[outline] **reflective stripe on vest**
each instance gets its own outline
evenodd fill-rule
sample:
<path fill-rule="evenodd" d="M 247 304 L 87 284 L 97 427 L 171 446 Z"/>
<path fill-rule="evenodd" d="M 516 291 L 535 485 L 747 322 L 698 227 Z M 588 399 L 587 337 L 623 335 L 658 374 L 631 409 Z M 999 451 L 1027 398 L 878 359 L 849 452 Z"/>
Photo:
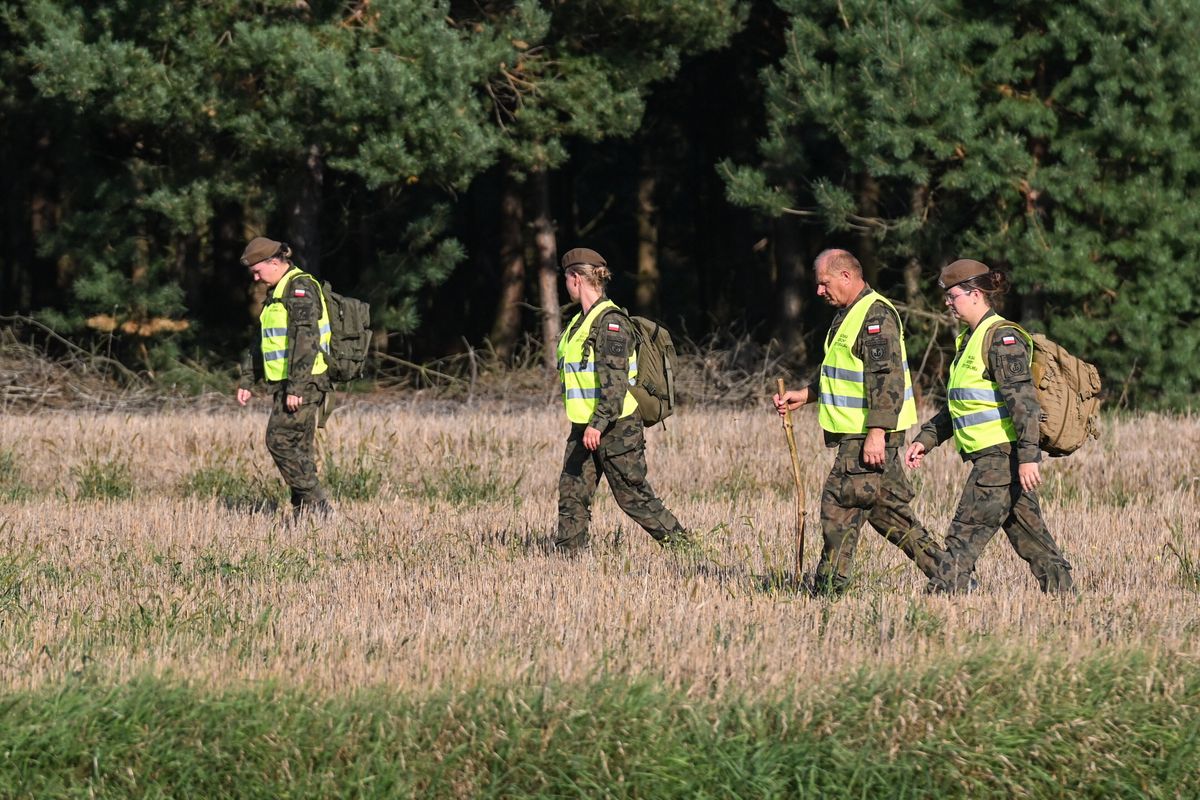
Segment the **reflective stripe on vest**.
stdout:
<path fill-rule="evenodd" d="M 895 308 L 885 297 L 872 291 L 858 301 L 850 308 L 836 333 L 827 335 L 819 383 L 818 416 L 821 427 L 831 433 L 850 434 L 865 433 L 869 411 L 864 376 L 864 362 L 853 353 L 853 347 L 862 329 L 868 310 L 878 300 L 895 313 Z M 901 325 L 900 351 L 904 377 L 905 393 L 896 427 L 890 430 L 906 430 L 918 421 L 903 334 Z"/>
<path fill-rule="evenodd" d="M 960 453 L 972 453 L 984 448 L 1017 441 L 1017 435 L 1007 406 L 997 384 L 986 377 L 987 359 L 982 350 L 989 329 L 1001 324 L 1013 327 L 1020 332 L 1030 350 L 1032 361 L 1032 340 L 1024 330 L 998 315 L 992 315 L 983 320 L 972 333 L 968 328 L 960 332 L 956 340 L 956 352 L 962 351 L 952 364 L 947 390 L 947 400 L 952 422 L 956 447 Z M 963 338 L 968 337 L 966 347 L 962 348 Z"/>
<path fill-rule="evenodd" d="M 288 357 L 290 346 L 288 335 L 288 314 L 286 306 L 282 300 L 291 280 L 299 276 L 313 277 L 295 267 L 284 275 L 272 290 L 269 301 L 265 304 L 260 315 L 261 345 L 265 379 L 269 381 L 283 381 L 289 378 L 289 366 Z M 316 375 L 326 373 L 328 366 L 325 355 L 329 353 L 331 329 L 327 305 L 323 293 L 318 286 L 317 291 L 321 304 L 321 315 L 318 325 L 319 334 L 318 349 L 311 374 Z"/>
<path fill-rule="evenodd" d="M 582 311 L 574 316 L 562 335 L 557 348 L 557 360 L 566 413 L 572 423 L 589 423 L 594 415 L 600 394 L 600 389 L 595 367 L 596 355 L 590 347 L 585 363 L 584 345 L 597 318 L 606 310 L 618 307 L 610 300 L 605 300 L 593 306 L 576 330 L 576 324 L 582 315 Z M 620 415 L 622 419 L 630 416 L 637 410 L 637 402 L 631 393 L 626 391 Z M 637 353 L 631 343 L 629 362 L 629 384 L 633 384 L 637 375 Z"/>

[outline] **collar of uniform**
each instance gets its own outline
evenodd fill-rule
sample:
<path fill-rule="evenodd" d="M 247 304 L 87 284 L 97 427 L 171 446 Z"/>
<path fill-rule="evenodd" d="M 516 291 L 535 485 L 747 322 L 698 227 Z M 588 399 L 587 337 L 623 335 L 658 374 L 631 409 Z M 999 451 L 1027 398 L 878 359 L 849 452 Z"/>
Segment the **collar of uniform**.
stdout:
<path fill-rule="evenodd" d="M 857 297 L 844 307 L 837 308 L 831 321 L 830 329 L 832 333 L 836 333 L 845 317 L 854 305 L 873 291 L 868 283 Z"/>

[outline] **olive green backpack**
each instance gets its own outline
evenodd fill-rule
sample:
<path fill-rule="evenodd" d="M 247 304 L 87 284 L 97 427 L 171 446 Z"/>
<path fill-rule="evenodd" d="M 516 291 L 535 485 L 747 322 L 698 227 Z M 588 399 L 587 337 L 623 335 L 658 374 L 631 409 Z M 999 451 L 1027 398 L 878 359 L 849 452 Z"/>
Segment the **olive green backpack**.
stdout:
<path fill-rule="evenodd" d="M 633 345 L 637 352 L 638 374 L 629 391 L 637 401 L 640 416 L 647 427 L 660 423 L 673 414 L 676 404 L 674 366 L 676 358 L 676 349 L 670 332 L 659 322 L 642 316 L 631 316 L 626 309 L 618 307 L 604 311 L 594 322 L 584 346 L 585 360 L 588 353 L 593 352 L 600 324 L 604 318 L 616 313 L 629 321 L 634 340 Z"/>
<path fill-rule="evenodd" d="M 331 380 L 341 382 L 354 380 L 362 376 L 369 349 L 371 336 L 370 323 L 370 307 L 367 302 L 338 294 L 333 289 L 327 280 L 322 287 L 330 320 L 331 334 L 329 360 L 329 376 Z"/>

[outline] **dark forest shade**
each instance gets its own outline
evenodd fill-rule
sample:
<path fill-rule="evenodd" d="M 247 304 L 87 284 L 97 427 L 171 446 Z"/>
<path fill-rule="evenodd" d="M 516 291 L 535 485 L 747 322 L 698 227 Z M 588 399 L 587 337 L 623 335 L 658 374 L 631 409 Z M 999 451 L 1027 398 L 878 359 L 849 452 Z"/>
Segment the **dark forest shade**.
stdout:
<path fill-rule="evenodd" d="M 959 255 L 1009 270 L 1017 289 L 1006 311 L 1099 364 L 1106 380 L 1142 404 L 1185 404 L 1199 384 L 1196 278 L 1200 254 L 1200 208 L 1190 198 L 1200 180 L 1200 71 L 1192 67 L 1199 24 L 1183 2 L 1108 4 L 877 3 L 866 0 L 583 0 L 567 3 L 279 0 L 253 5 L 224 0 L 164 12 L 162 3 L 31 0 L 0 13 L 0 169 L 7 180 L 0 236 L 0 311 L 37 312 L 62 332 L 83 339 L 97 314 L 117 322 L 188 321 L 187 331 L 118 338 L 117 349 L 169 362 L 184 345 L 231 360 L 252 317 L 246 275 L 235 257 L 249 237 L 263 233 L 291 242 L 303 264 L 374 305 L 381 343 L 421 360 L 490 338 L 503 355 L 524 335 L 553 339 L 563 298 L 553 271 L 554 252 L 582 244 L 606 253 L 614 270 L 613 299 L 678 326 L 694 339 L 730 330 L 782 342 L 798 364 L 813 361 L 828 313 L 812 296 L 811 258 L 826 246 L 850 247 L 862 258 L 874 286 L 897 300 L 937 312 L 936 270 Z"/>

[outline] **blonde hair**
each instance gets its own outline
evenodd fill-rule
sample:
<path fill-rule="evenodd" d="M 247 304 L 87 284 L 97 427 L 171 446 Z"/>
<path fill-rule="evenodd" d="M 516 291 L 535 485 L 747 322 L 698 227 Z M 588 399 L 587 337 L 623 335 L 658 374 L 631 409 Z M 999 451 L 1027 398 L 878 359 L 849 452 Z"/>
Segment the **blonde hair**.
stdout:
<path fill-rule="evenodd" d="M 595 288 L 603 292 L 612 277 L 611 271 L 605 266 L 600 266 L 583 263 L 576 263 L 567 268 L 566 272 L 578 274 L 584 280 Z"/>

